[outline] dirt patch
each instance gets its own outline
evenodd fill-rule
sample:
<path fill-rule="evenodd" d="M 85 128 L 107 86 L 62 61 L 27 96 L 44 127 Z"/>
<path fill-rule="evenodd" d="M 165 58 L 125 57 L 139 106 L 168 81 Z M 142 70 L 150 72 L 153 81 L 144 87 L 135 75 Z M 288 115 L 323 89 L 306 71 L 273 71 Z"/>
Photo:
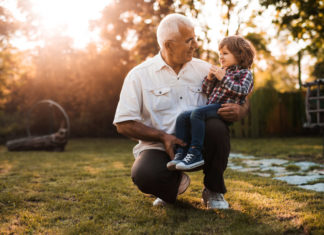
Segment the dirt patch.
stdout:
<path fill-rule="evenodd" d="M 0 175 L 4 175 L 8 173 L 9 173 L 12 168 L 12 164 L 11 164 L 7 161 L 3 161 L 5 162 L 1 163 L 0 168 Z"/>
<path fill-rule="evenodd" d="M 119 169 L 125 169 L 125 167 L 123 163 L 119 161 L 115 161 L 117 162 L 113 162 L 112 165 L 114 168 Z"/>
<path fill-rule="evenodd" d="M 101 170 L 97 168 L 89 167 L 91 166 L 87 166 L 83 168 L 89 173 L 93 175 L 98 174 Z"/>

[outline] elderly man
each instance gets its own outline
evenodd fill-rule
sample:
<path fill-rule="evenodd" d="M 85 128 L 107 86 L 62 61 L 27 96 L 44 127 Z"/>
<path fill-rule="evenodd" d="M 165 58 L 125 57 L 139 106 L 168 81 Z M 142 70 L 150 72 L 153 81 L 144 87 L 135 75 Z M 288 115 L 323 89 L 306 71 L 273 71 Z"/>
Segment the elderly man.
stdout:
<path fill-rule="evenodd" d="M 184 142 L 173 135 L 177 116 L 183 111 L 192 109 L 206 103 L 206 98 L 201 92 L 202 79 L 209 73 L 210 64 L 201 60 L 193 58 L 193 53 L 198 48 L 193 25 L 189 19 L 179 14 L 170 14 L 161 21 L 157 30 L 157 37 L 160 48 L 160 53 L 132 69 L 126 77 L 124 82 L 114 120 L 118 132 L 126 136 L 139 140 L 133 151 L 135 158 L 131 173 L 133 181 L 142 192 L 154 195 L 158 198 L 153 202 L 153 206 L 176 202 L 177 195 L 185 192 L 191 182 L 189 176 L 179 171 L 169 171 L 166 166 L 169 160 L 174 158 L 174 146 L 178 144 L 184 146 Z M 209 119 L 206 124 L 206 136 L 204 146 L 204 155 L 205 163 L 203 167 L 204 177 L 204 187 L 202 195 L 204 202 L 208 209 L 219 208 L 229 208 L 228 204 L 222 195 L 226 192 L 223 175 L 226 168 L 230 149 L 229 131 L 227 125 L 220 119 Z M 218 112 L 222 119 L 230 122 L 238 120 L 246 115 L 248 107 L 247 103 L 243 106 L 232 104 L 225 104 Z"/>

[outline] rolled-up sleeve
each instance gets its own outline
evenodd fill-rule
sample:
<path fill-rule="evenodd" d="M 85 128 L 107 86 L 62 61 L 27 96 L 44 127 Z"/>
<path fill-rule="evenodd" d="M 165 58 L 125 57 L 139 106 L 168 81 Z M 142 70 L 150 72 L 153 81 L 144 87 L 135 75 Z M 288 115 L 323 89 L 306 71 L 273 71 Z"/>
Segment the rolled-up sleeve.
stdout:
<path fill-rule="evenodd" d="M 208 80 L 206 75 L 205 77 L 202 84 L 202 90 L 207 96 L 208 97 L 209 97 L 211 93 L 212 93 L 216 83 L 218 81 L 214 76 L 214 79 L 212 80 Z"/>
<path fill-rule="evenodd" d="M 142 118 L 141 119 L 142 100 L 142 92 L 140 80 L 139 80 L 134 71 L 131 71 L 126 77 L 124 81 L 120 95 L 120 98 L 117 107 L 113 123 L 114 124 L 126 121 L 135 120 L 140 121 Z"/>

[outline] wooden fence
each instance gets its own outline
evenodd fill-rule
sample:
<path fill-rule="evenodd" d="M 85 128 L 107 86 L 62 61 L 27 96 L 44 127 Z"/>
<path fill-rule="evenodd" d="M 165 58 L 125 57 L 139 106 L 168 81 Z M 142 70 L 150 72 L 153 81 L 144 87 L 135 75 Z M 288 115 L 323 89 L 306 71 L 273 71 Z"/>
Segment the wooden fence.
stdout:
<path fill-rule="evenodd" d="M 262 88 L 255 91 L 250 98 L 250 108 L 249 115 L 241 121 L 235 123 L 230 127 L 232 136 L 235 137 L 254 137 L 252 138 L 271 136 L 290 136 L 304 134 L 305 132 L 303 125 L 306 119 L 305 114 L 305 92 L 299 92 L 301 91 L 294 92 L 280 93 L 272 88 Z"/>

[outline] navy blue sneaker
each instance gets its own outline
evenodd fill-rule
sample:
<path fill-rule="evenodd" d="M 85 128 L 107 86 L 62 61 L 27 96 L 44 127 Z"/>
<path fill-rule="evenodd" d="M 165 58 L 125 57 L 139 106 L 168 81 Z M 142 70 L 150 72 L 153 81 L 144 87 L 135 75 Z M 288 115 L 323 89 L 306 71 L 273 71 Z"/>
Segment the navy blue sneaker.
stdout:
<path fill-rule="evenodd" d="M 190 148 L 187 154 L 184 159 L 177 164 L 176 165 L 176 169 L 179 170 L 191 170 L 201 166 L 204 165 L 204 160 L 201 151 L 196 148 Z"/>
<path fill-rule="evenodd" d="M 176 170 L 176 165 L 184 159 L 186 155 L 185 151 L 182 149 L 178 149 L 176 154 L 175 155 L 174 159 L 168 162 L 167 164 L 167 168 L 170 170 Z"/>

